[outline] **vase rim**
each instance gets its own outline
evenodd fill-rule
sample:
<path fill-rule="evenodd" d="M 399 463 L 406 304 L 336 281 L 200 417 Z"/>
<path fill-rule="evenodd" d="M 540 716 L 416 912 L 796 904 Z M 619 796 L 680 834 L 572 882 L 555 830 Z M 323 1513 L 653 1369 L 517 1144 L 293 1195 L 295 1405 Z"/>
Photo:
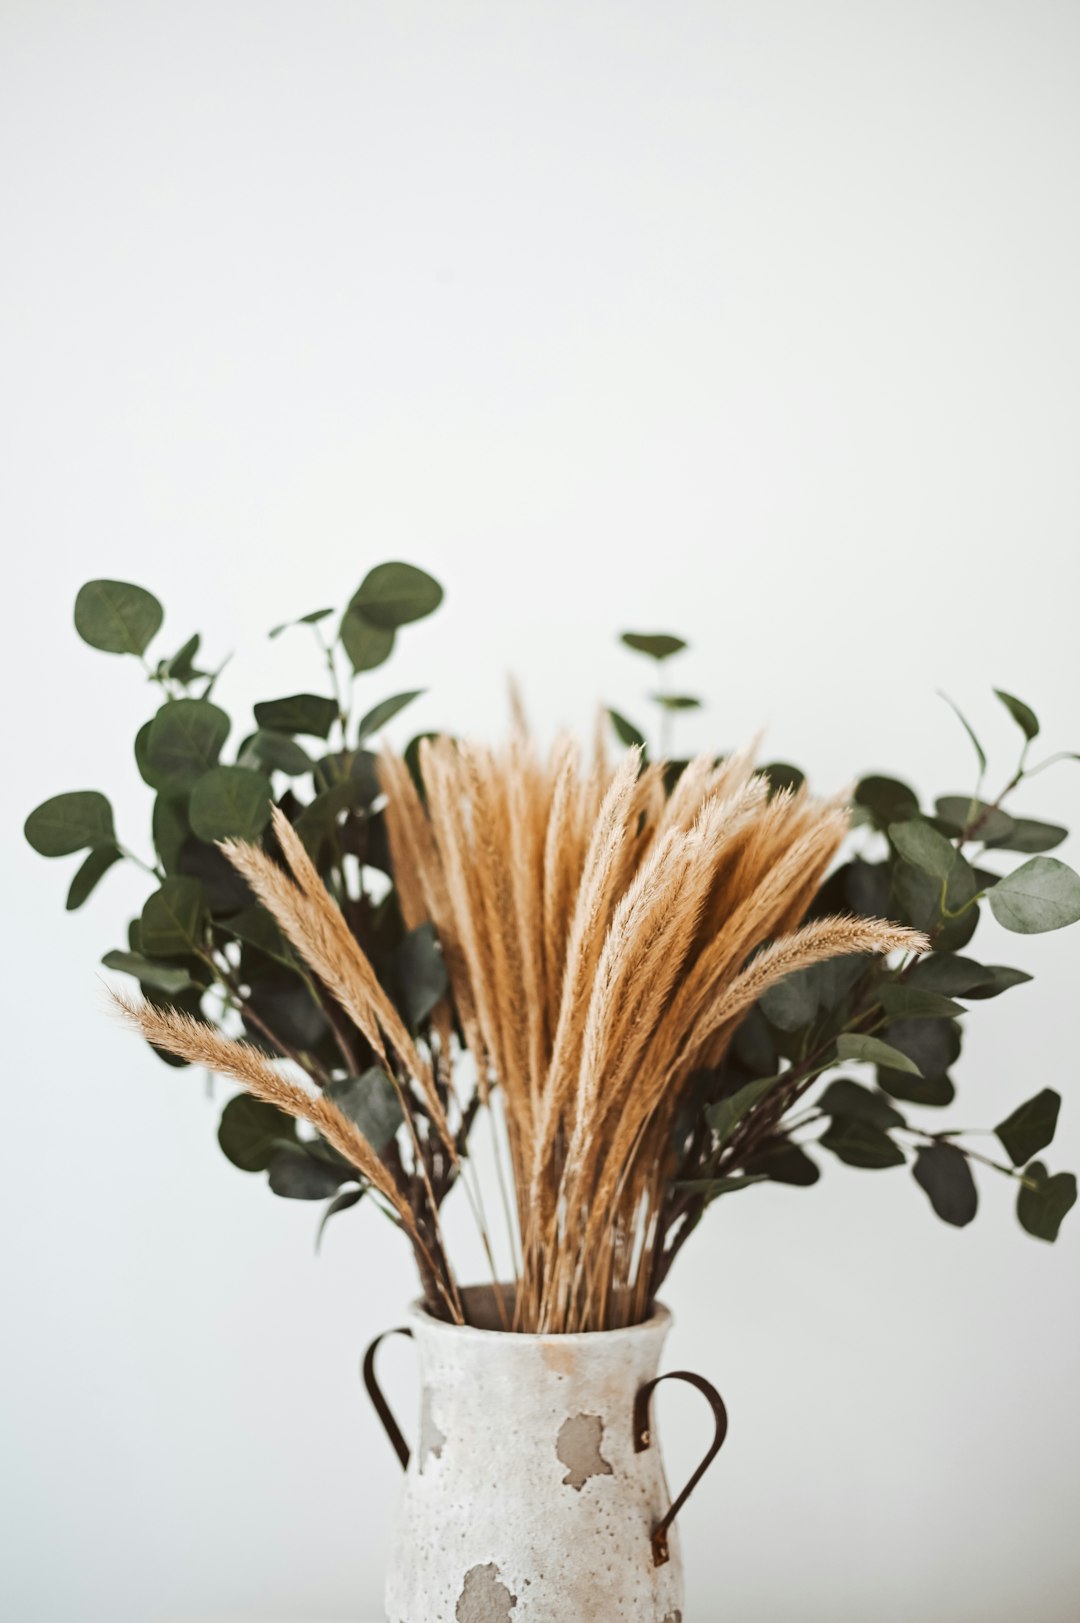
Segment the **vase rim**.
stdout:
<path fill-rule="evenodd" d="M 610 1342 L 615 1338 L 634 1338 L 644 1334 L 666 1332 L 672 1324 L 672 1313 L 662 1302 L 656 1302 L 650 1317 L 635 1324 L 602 1331 L 550 1332 L 507 1331 L 500 1327 L 490 1328 L 469 1323 L 461 1325 L 437 1318 L 425 1308 L 423 1298 L 417 1298 L 410 1305 L 407 1318 L 428 1333 L 435 1332 L 451 1334 L 460 1339 L 467 1338 L 489 1343 L 516 1344 L 542 1343 L 557 1340 L 560 1344 Z M 494 1310 L 495 1288 L 490 1284 L 461 1287 L 462 1298 L 489 1302 Z M 512 1297 L 514 1286 L 505 1282 L 500 1288 Z"/>

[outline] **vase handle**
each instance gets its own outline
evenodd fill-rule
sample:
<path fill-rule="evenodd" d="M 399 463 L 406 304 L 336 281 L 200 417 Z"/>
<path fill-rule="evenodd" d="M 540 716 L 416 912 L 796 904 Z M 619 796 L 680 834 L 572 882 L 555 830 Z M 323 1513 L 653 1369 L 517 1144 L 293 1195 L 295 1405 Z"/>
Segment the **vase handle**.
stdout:
<path fill-rule="evenodd" d="M 665 1515 L 656 1525 L 651 1535 L 654 1566 L 663 1566 L 670 1559 L 668 1531 L 672 1523 L 720 1449 L 727 1435 L 728 1421 L 726 1407 L 716 1389 L 702 1376 L 686 1371 L 673 1371 L 650 1380 L 639 1389 L 634 1404 L 634 1449 L 637 1454 L 648 1449 L 652 1442 L 649 1416 L 651 1395 L 663 1380 L 676 1379 L 690 1383 L 705 1396 L 713 1412 L 715 1427 L 713 1440 L 705 1456 Z"/>
<path fill-rule="evenodd" d="M 375 1355 L 380 1344 L 391 1336 L 401 1335 L 412 1339 L 412 1331 L 405 1327 L 399 1327 L 382 1333 L 373 1340 L 365 1353 L 362 1365 L 362 1375 L 365 1387 L 372 1404 L 403 1469 L 407 1469 L 410 1457 L 410 1450 L 378 1383 L 375 1373 Z"/>

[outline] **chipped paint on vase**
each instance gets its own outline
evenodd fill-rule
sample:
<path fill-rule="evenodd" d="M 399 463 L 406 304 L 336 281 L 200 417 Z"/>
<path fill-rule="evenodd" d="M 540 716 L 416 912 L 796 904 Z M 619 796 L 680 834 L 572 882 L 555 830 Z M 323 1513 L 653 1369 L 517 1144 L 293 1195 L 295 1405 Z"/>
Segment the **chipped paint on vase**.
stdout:
<path fill-rule="evenodd" d="M 652 1530 L 671 1504 L 658 1447 L 635 1453 L 633 1431 L 634 1395 L 656 1375 L 671 1316 L 661 1307 L 646 1324 L 609 1332 L 545 1336 L 453 1325 L 435 1320 L 417 1304 L 407 1318 L 418 1355 L 421 1394 L 418 1442 L 408 1463 L 402 1502 L 391 1541 L 386 1589 L 386 1623 L 621 1623 L 682 1623 L 682 1567 L 676 1530 L 671 1531 L 670 1560 L 656 1567 L 650 1542 Z M 478 1324 L 498 1324 L 490 1287 L 469 1291 L 469 1317 Z"/>

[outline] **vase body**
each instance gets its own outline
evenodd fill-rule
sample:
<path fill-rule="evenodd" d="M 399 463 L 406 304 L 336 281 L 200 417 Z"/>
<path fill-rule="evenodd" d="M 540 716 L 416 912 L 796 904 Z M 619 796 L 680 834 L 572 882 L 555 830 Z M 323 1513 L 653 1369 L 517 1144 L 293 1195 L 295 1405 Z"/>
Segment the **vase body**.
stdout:
<path fill-rule="evenodd" d="M 671 1504 L 658 1445 L 635 1449 L 634 1416 L 636 1394 L 655 1377 L 670 1318 L 665 1309 L 640 1326 L 606 1332 L 543 1336 L 448 1325 L 414 1306 L 407 1323 L 417 1350 L 421 1390 L 420 1417 L 389 1553 L 386 1593 L 386 1623 L 682 1623 L 682 1570 L 677 1534 L 671 1529 L 665 1562 L 657 1566 L 650 1539 Z M 468 1317 L 488 1322 L 473 1303 Z"/>

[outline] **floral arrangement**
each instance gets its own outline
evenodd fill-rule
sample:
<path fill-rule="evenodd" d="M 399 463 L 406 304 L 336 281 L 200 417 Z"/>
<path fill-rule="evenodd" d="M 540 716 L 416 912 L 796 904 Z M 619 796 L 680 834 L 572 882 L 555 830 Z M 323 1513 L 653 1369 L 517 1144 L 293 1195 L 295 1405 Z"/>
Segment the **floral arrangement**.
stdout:
<path fill-rule="evenodd" d="M 354 716 L 355 682 L 389 659 L 400 630 L 440 606 L 440 585 L 412 565 L 388 562 L 371 570 L 327 637 L 328 609 L 290 623 L 318 639 L 331 690 L 256 703 L 253 727 L 223 762 L 232 722 L 212 698 L 218 672 L 201 669 L 199 636 L 152 664 L 146 654 L 164 619 L 158 599 L 128 582 L 90 581 L 76 597 L 75 629 L 94 648 L 139 659 L 161 702 L 134 739 L 136 767 L 152 792 L 152 857 L 144 862 L 119 841 L 109 800 L 97 790 L 58 794 L 29 814 L 25 835 L 44 857 L 86 852 L 67 897 L 78 908 L 117 861 L 140 861 L 155 887 L 105 967 L 135 978 L 141 997 L 115 999 L 166 1063 L 202 1065 L 241 1084 L 220 1117 L 220 1147 L 245 1172 L 266 1172 L 275 1194 L 328 1202 L 322 1221 L 369 1198 L 412 1244 L 429 1310 L 460 1323 L 464 1301 L 439 1218 L 443 1201 L 460 1183 L 497 1276 L 488 1209 L 469 1149 L 480 1116 L 488 1117 L 513 1279 L 498 1287 L 505 1328 L 553 1333 L 616 1327 L 644 1319 L 677 1254 L 712 1203 L 765 1181 L 812 1186 L 826 1157 L 872 1171 L 907 1166 L 940 1219 L 961 1227 L 977 1214 L 976 1168 L 1013 1181 L 1020 1224 L 1050 1242 L 1076 1198 L 1076 1178 L 1039 1160 L 1054 1135 L 1061 1098 L 1046 1087 L 992 1129 L 1000 1149 L 975 1148 L 971 1132 L 937 1126 L 933 1113 L 953 1100 L 966 1006 L 1003 994 L 1031 976 L 966 955 L 984 903 L 1002 926 L 1025 935 L 1080 920 L 1080 877 L 1051 855 L 1067 830 L 1010 812 L 1012 791 L 1063 756 L 1029 762 L 1040 724 L 1027 703 L 998 690 L 1022 737 L 1018 761 L 992 799 L 982 745 L 962 715 L 979 771 L 972 788 L 938 797 L 929 811 L 902 780 L 871 775 L 839 798 L 815 798 L 794 766 L 754 766 L 754 749 L 672 758 L 671 718 L 700 701 L 659 684 L 660 753 L 620 711 L 607 710 L 588 750 L 565 734 L 541 750 L 516 699 L 510 735 L 500 747 L 422 734 L 401 755 L 370 742 L 418 694 L 403 691 Z M 624 633 L 623 644 L 664 670 L 686 644 L 671 635 Z"/>

